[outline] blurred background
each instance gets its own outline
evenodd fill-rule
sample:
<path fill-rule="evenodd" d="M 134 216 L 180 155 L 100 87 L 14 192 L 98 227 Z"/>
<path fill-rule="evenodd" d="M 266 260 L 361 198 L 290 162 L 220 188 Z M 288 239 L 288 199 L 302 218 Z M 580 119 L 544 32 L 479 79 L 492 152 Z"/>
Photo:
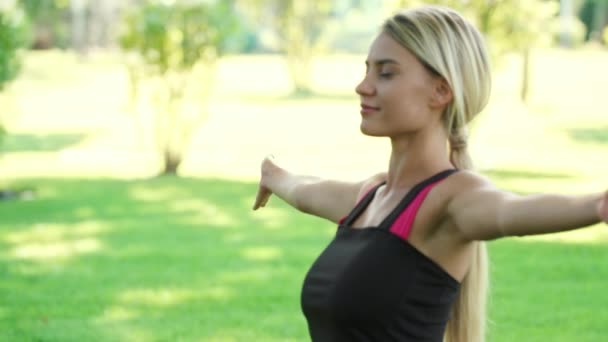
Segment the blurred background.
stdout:
<path fill-rule="evenodd" d="M 0 277 L 0 340 L 15 341 L 117 340 L 292 341 L 307 340 L 306 326 L 299 308 L 299 287 L 309 265 L 332 237 L 334 226 L 298 213 L 276 200 L 260 212 L 251 211 L 261 159 L 272 152 L 281 164 L 295 172 L 356 181 L 386 168 L 390 148 L 386 140 L 364 137 L 359 131 L 359 100 L 353 90 L 363 76 L 367 49 L 385 18 L 399 9 L 429 3 L 452 6 L 472 21 L 486 37 L 493 63 L 493 94 L 489 105 L 473 124 L 470 145 L 476 167 L 503 188 L 520 193 L 551 191 L 578 193 L 606 190 L 608 131 L 607 89 L 608 71 L 608 0 L 317 0 L 0 0 Z M 494 242 L 491 246 L 494 280 L 490 336 L 492 341 L 533 340 L 596 341 L 605 336 L 606 305 L 601 279 L 606 279 L 606 226 L 601 225 L 575 232 Z"/>
<path fill-rule="evenodd" d="M 257 177 L 257 162 L 269 152 L 304 172 L 331 172 L 334 176 L 360 178 L 383 167 L 387 152 L 382 142 L 366 139 L 358 134 L 358 101 L 353 89 L 362 76 L 366 50 L 384 18 L 398 8 L 419 5 L 421 1 L 332 0 L 309 2 L 257 0 L 225 1 L 95 1 L 80 0 L 14 1 L 2 0 L 2 92 L 1 98 L 2 148 L 0 174 L 5 178 L 58 175 L 144 177 L 166 174 Z M 445 1 L 434 1 L 451 6 L 465 13 L 486 35 L 494 60 L 494 99 L 487 111 L 486 119 L 495 114 L 501 128 L 508 122 L 518 131 L 537 119 L 546 131 L 548 119 L 552 123 L 557 116 L 582 119 L 602 110 L 597 102 L 605 92 L 608 4 L 603 0 L 575 1 Z M 546 162 L 536 156 L 552 151 L 537 140 L 541 153 L 530 153 L 531 145 L 517 152 L 509 129 L 501 136 L 484 127 L 490 137 L 475 139 L 474 146 L 492 144 L 491 153 L 475 150 L 480 168 L 489 168 L 506 163 Z M 597 140 L 601 133 L 573 127 L 569 135 Z M 521 157 L 523 151 L 535 157 Z"/>

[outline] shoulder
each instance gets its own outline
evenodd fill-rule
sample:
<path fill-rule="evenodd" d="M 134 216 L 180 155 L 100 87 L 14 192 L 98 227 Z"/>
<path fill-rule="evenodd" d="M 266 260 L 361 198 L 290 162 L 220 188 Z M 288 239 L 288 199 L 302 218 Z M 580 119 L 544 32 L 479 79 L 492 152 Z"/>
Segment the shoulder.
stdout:
<path fill-rule="evenodd" d="M 380 172 L 364 180 L 359 183 L 360 187 L 356 199 L 358 201 L 365 196 L 368 192 L 381 183 L 386 181 L 387 177 L 387 172 Z"/>
<path fill-rule="evenodd" d="M 482 174 L 469 170 L 461 170 L 449 176 L 434 189 L 438 196 L 442 200 L 444 207 L 448 212 L 455 209 L 461 209 L 469 204 L 472 197 L 477 197 L 478 194 L 496 191 L 496 188 L 491 180 Z"/>
<path fill-rule="evenodd" d="M 494 188 L 494 186 L 491 180 L 482 174 L 469 170 L 460 170 L 446 178 L 444 182 L 442 182 L 447 191 L 453 196 L 457 196 L 460 194 L 481 189 Z"/>

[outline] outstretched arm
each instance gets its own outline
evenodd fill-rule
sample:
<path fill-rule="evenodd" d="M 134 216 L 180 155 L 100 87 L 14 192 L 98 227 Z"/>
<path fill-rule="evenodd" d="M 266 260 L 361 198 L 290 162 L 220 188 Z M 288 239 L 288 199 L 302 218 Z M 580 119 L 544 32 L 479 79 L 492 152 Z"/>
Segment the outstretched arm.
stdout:
<path fill-rule="evenodd" d="M 384 174 L 379 174 L 364 181 L 354 183 L 320 179 L 321 178 L 293 174 L 275 164 L 271 159 L 265 158 L 261 166 L 261 178 L 255 202 L 253 206 L 254 210 L 265 206 L 268 200 L 273 193 L 298 210 L 336 222 L 349 213 L 355 205 L 362 192 L 383 180 Z"/>
<path fill-rule="evenodd" d="M 606 191 L 602 197 L 601 201 L 598 205 L 597 210 L 599 216 L 601 220 L 607 223 L 608 223 L 608 191 Z"/>
<path fill-rule="evenodd" d="M 575 229 L 591 225 L 603 221 L 608 222 L 608 193 L 602 193 L 578 196 L 572 196 L 553 194 L 543 194 L 522 196 L 496 189 L 490 182 L 479 177 L 469 174 L 464 175 L 466 186 L 453 197 L 448 206 L 448 214 L 465 238 L 471 240 L 488 240 L 506 236 L 519 236 L 551 233 Z"/>

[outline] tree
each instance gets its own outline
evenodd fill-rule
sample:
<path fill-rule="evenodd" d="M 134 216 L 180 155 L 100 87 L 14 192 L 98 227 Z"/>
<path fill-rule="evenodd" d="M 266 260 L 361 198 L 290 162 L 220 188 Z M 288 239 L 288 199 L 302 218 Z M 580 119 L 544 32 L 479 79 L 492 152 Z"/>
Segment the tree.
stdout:
<path fill-rule="evenodd" d="M 21 66 L 19 53 L 20 49 L 26 46 L 28 42 L 28 38 L 27 23 L 25 15 L 21 9 L 17 4 L 9 2 L 0 7 L 0 92 L 3 90 L 7 83 L 14 79 L 18 74 Z M 0 119 L 0 143 L 6 132 Z"/>
<path fill-rule="evenodd" d="M 69 12 L 70 0 L 18 0 L 28 17 L 32 28 L 33 47 L 39 49 L 46 49 L 54 47 L 59 47 L 63 48 L 69 46 Z"/>
<path fill-rule="evenodd" d="M 305 95 L 312 93 L 310 81 L 311 66 L 314 55 L 319 53 L 327 43 L 327 33 L 333 8 L 333 1 L 329 0 L 304 1 L 299 0 L 243 0 L 239 3 L 258 20 L 270 25 L 278 38 L 278 45 L 285 55 L 296 93 Z"/>
<path fill-rule="evenodd" d="M 16 77 L 20 69 L 19 50 L 27 45 L 28 39 L 27 22 L 23 12 L 17 5 L 8 6 L 6 8 L 0 7 L 0 92 L 5 85 Z"/>
<path fill-rule="evenodd" d="M 601 42 L 602 38 L 601 36 L 603 28 L 608 24 L 608 0 L 585 0 L 580 11 L 580 16 L 587 27 L 586 40 L 595 40 Z"/>
<path fill-rule="evenodd" d="M 237 24 L 231 1 L 222 0 L 213 2 L 205 1 L 181 1 L 167 2 L 149 1 L 125 17 L 125 29 L 120 39 L 121 47 L 138 58 L 139 63 L 129 64 L 129 72 L 133 84 L 132 95 L 136 97 L 143 80 L 150 81 L 157 80 L 160 88 L 158 93 L 153 96 L 157 101 L 154 120 L 156 131 L 155 139 L 163 161 L 162 174 L 175 174 L 184 157 L 184 152 L 194 132 L 200 125 L 204 116 L 206 104 L 205 99 L 209 93 L 211 82 L 210 78 L 217 58 L 223 54 L 226 41 Z M 206 87 L 196 94 L 199 101 L 197 112 L 183 110 L 188 87 L 194 85 L 193 74 Z"/>
<path fill-rule="evenodd" d="M 537 0 L 520 1 L 516 0 L 437 0 L 424 2 L 448 6 L 457 10 L 474 22 L 478 28 L 488 39 L 493 60 L 507 52 L 515 51 L 521 53 L 523 60 L 522 74 L 521 97 L 523 101 L 527 100 L 529 85 L 530 53 L 533 45 L 550 36 L 552 32 L 548 32 L 547 28 L 558 12 L 559 4 L 553 1 Z M 395 6 L 404 7 L 421 4 L 421 1 L 413 0 L 395 0 Z"/>

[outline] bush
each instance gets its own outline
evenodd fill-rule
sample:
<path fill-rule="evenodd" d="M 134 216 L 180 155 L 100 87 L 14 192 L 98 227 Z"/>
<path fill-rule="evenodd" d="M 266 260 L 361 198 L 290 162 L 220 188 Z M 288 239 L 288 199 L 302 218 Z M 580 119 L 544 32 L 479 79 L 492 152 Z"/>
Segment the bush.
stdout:
<path fill-rule="evenodd" d="M 568 45 L 573 47 L 578 46 L 584 43 L 585 39 L 586 31 L 587 30 L 585 24 L 578 18 L 573 16 L 566 19 L 556 18 L 553 23 L 552 31 L 554 34 L 554 39 L 557 44 L 561 44 L 565 38 Z"/>
<path fill-rule="evenodd" d="M 10 5 L 4 8 L 0 8 L 0 92 L 7 83 L 14 79 L 18 74 L 20 67 L 20 60 L 18 54 L 20 49 L 26 46 L 28 42 L 28 28 L 26 17 L 21 9 L 15 5 L 10 7 Z"/>
<path fill-rule="evenodd" d="M 223 1 L 212 3 L 168 3 L 152 1 L 143 6 L 136 8 L 124 18 L 123 33 L 120 38 L 121 47 L 137 61 L 128 65 L 131 81 L 133 102 L 137 96 L 139 79 L 143 77 L 158 78 L 162 80 L 162 93 L 167 96 L 155 96 L 156 115 L 154 119 L 158 123 L 168 123 L 156 132 L 157 145 L 164 158 L 163 174 L 174 174 L 181 163 L 187 146 L 196 126 L 201 122 L 205 111 L 204 100 L 209 93 L 210 79 L 209 75 L 213 69 L 217 58 L 226 52 L 227 42 L 239 23 L 230 3 Z M 199 92 L 198 101 L 201 107 L 196 114 L 183 115 L 180 105 L 184 100 L 187 93 L 186 89 L 191 82 L 196 66 L 207 71 L 206 75 L 200 77 L 208 77 L 207 82 L 201 82 L 207 87 Z"/>

